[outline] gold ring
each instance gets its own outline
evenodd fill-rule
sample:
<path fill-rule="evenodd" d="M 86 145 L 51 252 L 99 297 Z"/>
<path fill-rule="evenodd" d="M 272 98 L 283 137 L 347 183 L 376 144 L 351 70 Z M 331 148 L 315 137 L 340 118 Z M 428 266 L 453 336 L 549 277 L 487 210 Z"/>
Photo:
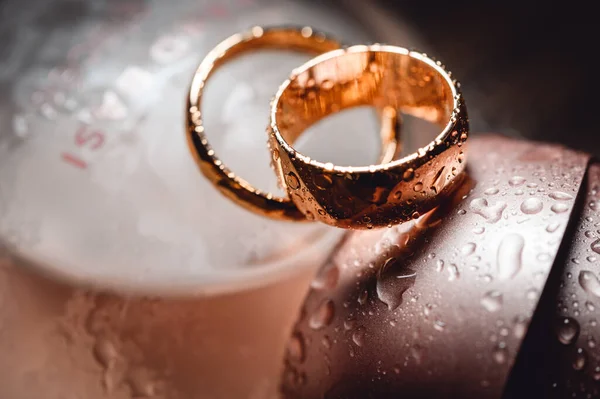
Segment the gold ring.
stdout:
<path fill-rule="evenodd" d="M 295 205 L 308 219 L 320 221 L 338 227 L 360 229 L 390 225 L 416 218 L 435 207 L 439 201 L 438 197 L 451 191 L 459 183 L 457 178 L 465 167 L 465 144 L 469 131 L 467 112 L 458 84 L 444 66 L 423 54 L 395 46 L 377 45 L 366 46 L 362 45 L 331 51 L 315 58 L 295 70 L 290 78 L 282 84 L 271 105 L 269 141 L 274 167 L 280 181 Z M 297 152 L 292 145 L 305 129 L 317 121 L 335 112 L 360 105 L 371 105 L 383 109 L 393 109 L 438 124 L 443 131 L 429 144 L 405 158 L 364 167 L 341 166 L 315 161 Z"/>
<path fill-rule="evenodd" d="M 250 31 L 233 35 L 216 46 L 203 60 L 195 72 L 189 91 L 187 113 L 187 138 L 190 149 L 202 173 L 227 197 L 245 208 L 262 215 L 277 219 L 284 219 L 298 221 L 306 221 L 306 217 L 289 198 L 280 198 L 268 193 L 262 192 L 234 173 L 218 158 L 209 143 L 205 134 L 201 110 L 201 102 L 206 81 L 216 69 L 227 61 L 245 52 L 258 49 L 275 48 L 298 50 L 313 54 L 321 54 L 341 47 L 340 42 L 308 27 L 278 27 L 272 28 L 254 27 Z M 391 160 L 400 151 L 399 140 L 400 131 L 394 111 L 380 110 L 383 121 L 381 133 L 383 153 L 382 160 Z"/>

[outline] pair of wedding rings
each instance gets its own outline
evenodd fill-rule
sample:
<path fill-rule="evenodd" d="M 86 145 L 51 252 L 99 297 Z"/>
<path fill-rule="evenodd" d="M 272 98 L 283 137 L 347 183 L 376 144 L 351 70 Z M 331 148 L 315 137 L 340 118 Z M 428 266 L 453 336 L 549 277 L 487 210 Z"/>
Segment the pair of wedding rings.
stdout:
<path fill-rule="evenodd" d="M 227 197 L 249 210 L 271 218 L 296 221 L 315 220 L 343 228 L 360 229 L 387 226 L 414 219 L 436 207 L 440 197 L 452 191 L 458 184 L 465 165 L 466 142 L 469 133 L 468 118 L 460 86 L 442 64 L 420 53 L 396 46 L 382 45 L 359 45 L 343 48 L 339 42 L 309 28 L 270 28 L 254 27 L 249 32 L 236 34 L 217 45 L 202 61 L 193 78 L 189 92 L 187 116 L 187 140 L 202 173 Z M 234 57 L 248 51 L 267 48 L 291 49 L 316 54 L 316 57 L 294 70 L 275 95 L 270 107 L 270 121 L 267 131 L 273 167 L 280 183 L 287 191 L 287 197 L 279 198 L 258 190 L 228 169 L 211 148 L 204 131 L 201 104 L 205 83 L 215 69 Z M 296 151 L 293 142 L 312 124 L 336 112 L 362 105 L 375 106 L 382 119 L 381 137 L 383 146 L 380 164 L 363 167 L 341 166 L 315 161 Z M 431 143 L 408 156 L 396 160 L 400 149 L 399 113 L 409 114 L 439 125 L 442 131 Z"/>

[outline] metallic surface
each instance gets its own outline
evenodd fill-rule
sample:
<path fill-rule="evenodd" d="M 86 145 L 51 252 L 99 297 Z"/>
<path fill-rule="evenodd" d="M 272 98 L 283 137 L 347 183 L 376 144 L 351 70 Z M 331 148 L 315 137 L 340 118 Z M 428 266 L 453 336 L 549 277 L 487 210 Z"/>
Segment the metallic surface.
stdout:
<path fill-rule="evenodd" d="M 306 218 L 345 228 L 366 229 L 396 224 L 417 218 L 434 207 L 442 196 L 456 187 L 457 178 L 466 166 L 466 142 L 469 130 L 466 107 L 458 84 L 444 66 L 423 54 L 400 47 L 382 45 L 358 46 L 332 51 L 317 57 L 294 70 L 291 77 L 282 84 L 272 103 L 269 142 L 272 153 L 273 164 L 282 186 L 286 187 L 289 196 Z M 423 119 L 439 126 L 442 130 L 435 139 L 414 153 L 403 158 L 378 165 L 362 166 L 342 166 L 317 161 L 298 152 L 292 145 L 305 130 L 322 119 L 343 110 L 366 105 L 387 108 Z"/>
<path fill-rule="evenodd" d="M 244 53 L 262 49 L 296 50 L 313 54 L 320 54 L 339 48 L 342 43 L 308 27 L 289 28 L 285 27 L 262 27 L 256 26 L 249 31 L 235 34 L 226 39 L 209 52 L 197 69 L 192 80 L 188 101 L 187 124 L 187 138 L 190 149 L 201 171 L 225 196 L 244 208 L 259 214 L 276 219 L 287 219 L 297 221 L 306 221 L 307 217 L 297 207 L 290 197 L 278 197 L 257 189 L 229 169 L 217 155 L 209 143 L 203 124 L 202 109 L 202 102 L 204 87 L 211 74 L 228 61 Z M 400 140 L 400 129 L 395 129 L 396 122 L 390 126 L 383 126 L 381 135 L 384 152 L 391 160 L 398 149 L 397 145 Z M 390 119 L 397 121 L 395 117 L 383 119 L 389 123 Z M 385 134 L 391 132 L 396 134 Z"/>
<path fill-rule="evenodd" d="M 588 156 L 559 146 L 512 140 L 496 136 L 472 138 L 467 180 L 450 202 L 415 221 L 388 229 L 350 233 L 315 279 L 289 343 L 282 389 L 288 398 L 389 398 L 403 396 L 414 398 L 447 397 L 474 398 L 500 398 L 524 338 L 569 222 L 586 169 Z"/>

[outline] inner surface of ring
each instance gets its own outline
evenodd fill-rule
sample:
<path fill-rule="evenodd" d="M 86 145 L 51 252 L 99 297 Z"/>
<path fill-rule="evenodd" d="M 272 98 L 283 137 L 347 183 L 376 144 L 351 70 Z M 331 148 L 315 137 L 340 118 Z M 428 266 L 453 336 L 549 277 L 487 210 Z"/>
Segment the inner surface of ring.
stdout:
<path fill-rule="evenodd" d="M 353 107 L 364 105 L 371 105 L 380 109 L 389 106 L 402 112 L 435 123 L 444 128 L 450 119 L 454 106 L 454 97 L 450 79 L 433 66 L 407 52 L 403 53 L 387 50 L 365 50 L 363 51 L 347 51 L 320 61 L 297 74 L 282 91 L 278 100 L 275 117 L 279 131 L 284 139 L 291 144 L 310 126 L 321 119 L 336 112 Z"/>

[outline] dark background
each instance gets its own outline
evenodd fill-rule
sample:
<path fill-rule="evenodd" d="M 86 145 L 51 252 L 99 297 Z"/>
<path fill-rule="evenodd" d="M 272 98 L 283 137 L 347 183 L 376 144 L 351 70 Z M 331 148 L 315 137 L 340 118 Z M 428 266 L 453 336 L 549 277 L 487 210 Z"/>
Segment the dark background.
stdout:
<path fill-rule="evenodd" d="M 600 49 L 599 42 L 600 16 L 596 13 L 597 5 L 570 1 L 563 2 L 507 1 L 406 1 L 378 0 L 380 4 L 409 24 L 419 33 L 436 57 L 444 62 L 461 81 L 468 106 L 477 110 L 481 117 L 471 113 L 472 131 L 490 130 L 540 140 L 557 142 L 600 155 L 600 137 L 596 120 L 599 91 L 597 53 Z"/>

